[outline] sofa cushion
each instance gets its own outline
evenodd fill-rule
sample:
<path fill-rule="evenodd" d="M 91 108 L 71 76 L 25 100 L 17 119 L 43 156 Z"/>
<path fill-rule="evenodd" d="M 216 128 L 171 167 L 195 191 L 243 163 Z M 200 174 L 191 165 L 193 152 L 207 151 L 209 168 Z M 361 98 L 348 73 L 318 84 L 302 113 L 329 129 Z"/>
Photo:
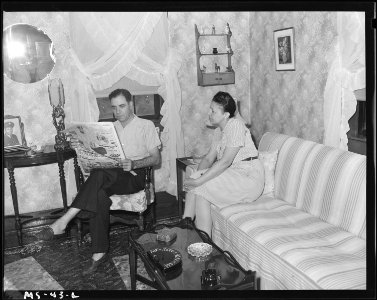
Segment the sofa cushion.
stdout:
<path fill-rule="evenodd" d="M 311 151 L 306 159 L 306 163 L 301 175 L 301 183 L 297 198 L 296 207 L 331 224 L 338 226 L 345 230 L 365 239 L 366 233 L 366 156 L 318 144 Z"/>
<path fill-rule="evenodd" d="M 263 196 L 252 203 L 245 203 L 231 206 L 221 209 L 212 207 L 213 229 L 212 235 L 215 242 L 222 248 L 231 252 L 244 268 L 254 270 L 262 277 L 262 288 L 293 289 L 366 289 L 366 242 L 352 234 L 294 207 L 279 199 Z"/>
<path fill-rule="evenodd" d="M 300 184 L 301 175 L 305 162 L 305 158 L 316 143 L 314 142 L 301 139 L 282 134 L 267 132 L 261 138 L 258 149 L 259 152 L 278 150 L 278 159 L 275 171 L 274 196 L 287 202 L 293 204 L 296 202 L 298 189 Z"/>
<path fill-rule="evenodd" d="M 275 185 L 274 194 L 276 198 L 281 199 L 293 205 L 296 203 L 298 190 L 300 186 L 302 173 L 308 153 L 310 152 L 316 143 L 293 137 L 288 137 L 282 146 L 279 151 L 275 172 Z"/>

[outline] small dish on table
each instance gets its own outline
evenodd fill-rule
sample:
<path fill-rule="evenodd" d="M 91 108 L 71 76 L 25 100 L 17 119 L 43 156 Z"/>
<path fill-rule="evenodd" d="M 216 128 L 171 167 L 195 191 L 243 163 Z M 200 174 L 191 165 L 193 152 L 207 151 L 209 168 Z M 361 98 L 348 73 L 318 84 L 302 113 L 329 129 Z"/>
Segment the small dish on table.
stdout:
<path fill-rule="evenodd" d="M 194 243 L 188 246 L 187 250 L 189 254 L 195 257 L 205 257 L 212 253 L 212 247 L 210 244 L 202 242 L 198 242 L 200 243 Z"/>

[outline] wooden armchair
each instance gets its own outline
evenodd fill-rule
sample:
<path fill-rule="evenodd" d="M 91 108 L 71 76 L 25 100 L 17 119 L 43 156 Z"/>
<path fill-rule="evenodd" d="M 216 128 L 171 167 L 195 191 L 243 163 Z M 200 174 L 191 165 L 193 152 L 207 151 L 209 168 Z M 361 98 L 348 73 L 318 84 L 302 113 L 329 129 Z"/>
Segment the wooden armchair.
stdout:
<path fill-rule="evenodd" d="M 121 211 L 134 212 L 138 214 L 138 218 L 136 218 L 132 223 L 122 218 L 111 217 L 111 221 L 116 222 L 128 224 L 136 224 L 142 232 L 146 225 L 146 219 L 145 217 L 150 206 L 151 206 L 151 213 L 152 221 L 151 225 L 153 226 L 156 222 L 155 205 L 154 206 L 155 198 L 155 191 L 153 181 L 153 167 L 147 167 L 146 169 L 145 185 L 144 189 L 137 193 L 128 195 L 113 195 L 109 198 L 112 200 L 112 204 L 110 208 L 110 213 L 112 216 L 112 211 Z"/>
<path fill-rule="evenodd" d="M 110 225 L 117 223 L 121 223 L 129 225 L 137 225 L 140 231 L 144 231 L 147 225 L 154 226 L 156 222 L 155 199 L 155 191 L 153 179 L 153 167 L 147 167 L 146 169 L 145 185 L 144 189 L 134 194 L 122 195 L 114 195 L 110 196 L 112 203 L 110 207 Z M 82 221 L 88 221 L 77 216 L 76 221 L 77 226 L 78 242 L 81 243 L 83 235 L 82 230 Z M 130 220 L 115 215 L 119 213 L 123 214 L 125 212 L 137 215 Z M 146 224 L 146 217 L 149 212 L 151 213 L 151 220 L 150 224 Z"/>
<path fill-rule="evenodd" d="M 137 225 L 142 232 L 147 225 L 146 222 L 146 217 L 149 212 L 151 212 L 151 221 L 150 225 L 154 226 L 156 222 L 155 199 L 155 191 L 153 173 L 153 167 L 146 167 L 145 188 L 137 193 L 126 195 L 114 195 L 110 196 L 112 203 L 110 210 L 110 225 L 117 223 L 121 223 L 129 225 Z M 77 216 L 76 221 L 78 233 L 78 242 L 81 243 L 82 237 L 82 221 L 86 219 L 83 219 Z M 137 216 L 131 220 L 116 216 L 123 212 L 131 213 Z M 84 183 L 84 177 L 81 172 L 80 180 L 79 178 L 80 183 Z M 160 137 L 160 127 L 155 127 L 158 136 Z"/>

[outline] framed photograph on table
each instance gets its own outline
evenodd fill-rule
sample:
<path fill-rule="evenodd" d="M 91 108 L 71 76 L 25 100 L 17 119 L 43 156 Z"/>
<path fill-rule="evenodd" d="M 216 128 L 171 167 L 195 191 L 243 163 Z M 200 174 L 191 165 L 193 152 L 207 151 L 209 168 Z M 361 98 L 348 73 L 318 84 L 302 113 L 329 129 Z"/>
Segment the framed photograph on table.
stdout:
<path fill-rule="evenodd" d="M 4 118 L 4 152 L 7 153 L 13 152 L 24 151 L 28 149 L 27 146 L 24 131 L 24 126 L 21 121 L 21 117 L 19 116 L 6 115 Z"/>
<path fill-rule="evenodd" d="M 294 27 L 287 28 L 274 31 L 274 39 L 275 57 L 276 71 L 295 71 L 295 60 L 294 37 Z"/>

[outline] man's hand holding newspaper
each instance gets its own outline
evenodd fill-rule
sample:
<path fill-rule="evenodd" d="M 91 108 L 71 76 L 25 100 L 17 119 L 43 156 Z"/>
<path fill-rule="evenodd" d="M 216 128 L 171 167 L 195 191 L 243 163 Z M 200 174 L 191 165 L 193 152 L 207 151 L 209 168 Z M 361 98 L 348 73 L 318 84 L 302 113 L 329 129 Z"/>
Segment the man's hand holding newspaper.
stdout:
<path fill-rule="evenodd" d="M 127 158 L 123 159 L 113 159 L 119 161 L 120 164 L 124 171 L 129 171 L 134 175 L 136 175 L 136 173 L 132 171 L 132 160 L 131 160 Z M 69 133 L 65 135 L 69 138 L 70 147 L 74 149 L 77 149 L 80 145 L 79 139 L 78 139 L 70 134 Z"/>

